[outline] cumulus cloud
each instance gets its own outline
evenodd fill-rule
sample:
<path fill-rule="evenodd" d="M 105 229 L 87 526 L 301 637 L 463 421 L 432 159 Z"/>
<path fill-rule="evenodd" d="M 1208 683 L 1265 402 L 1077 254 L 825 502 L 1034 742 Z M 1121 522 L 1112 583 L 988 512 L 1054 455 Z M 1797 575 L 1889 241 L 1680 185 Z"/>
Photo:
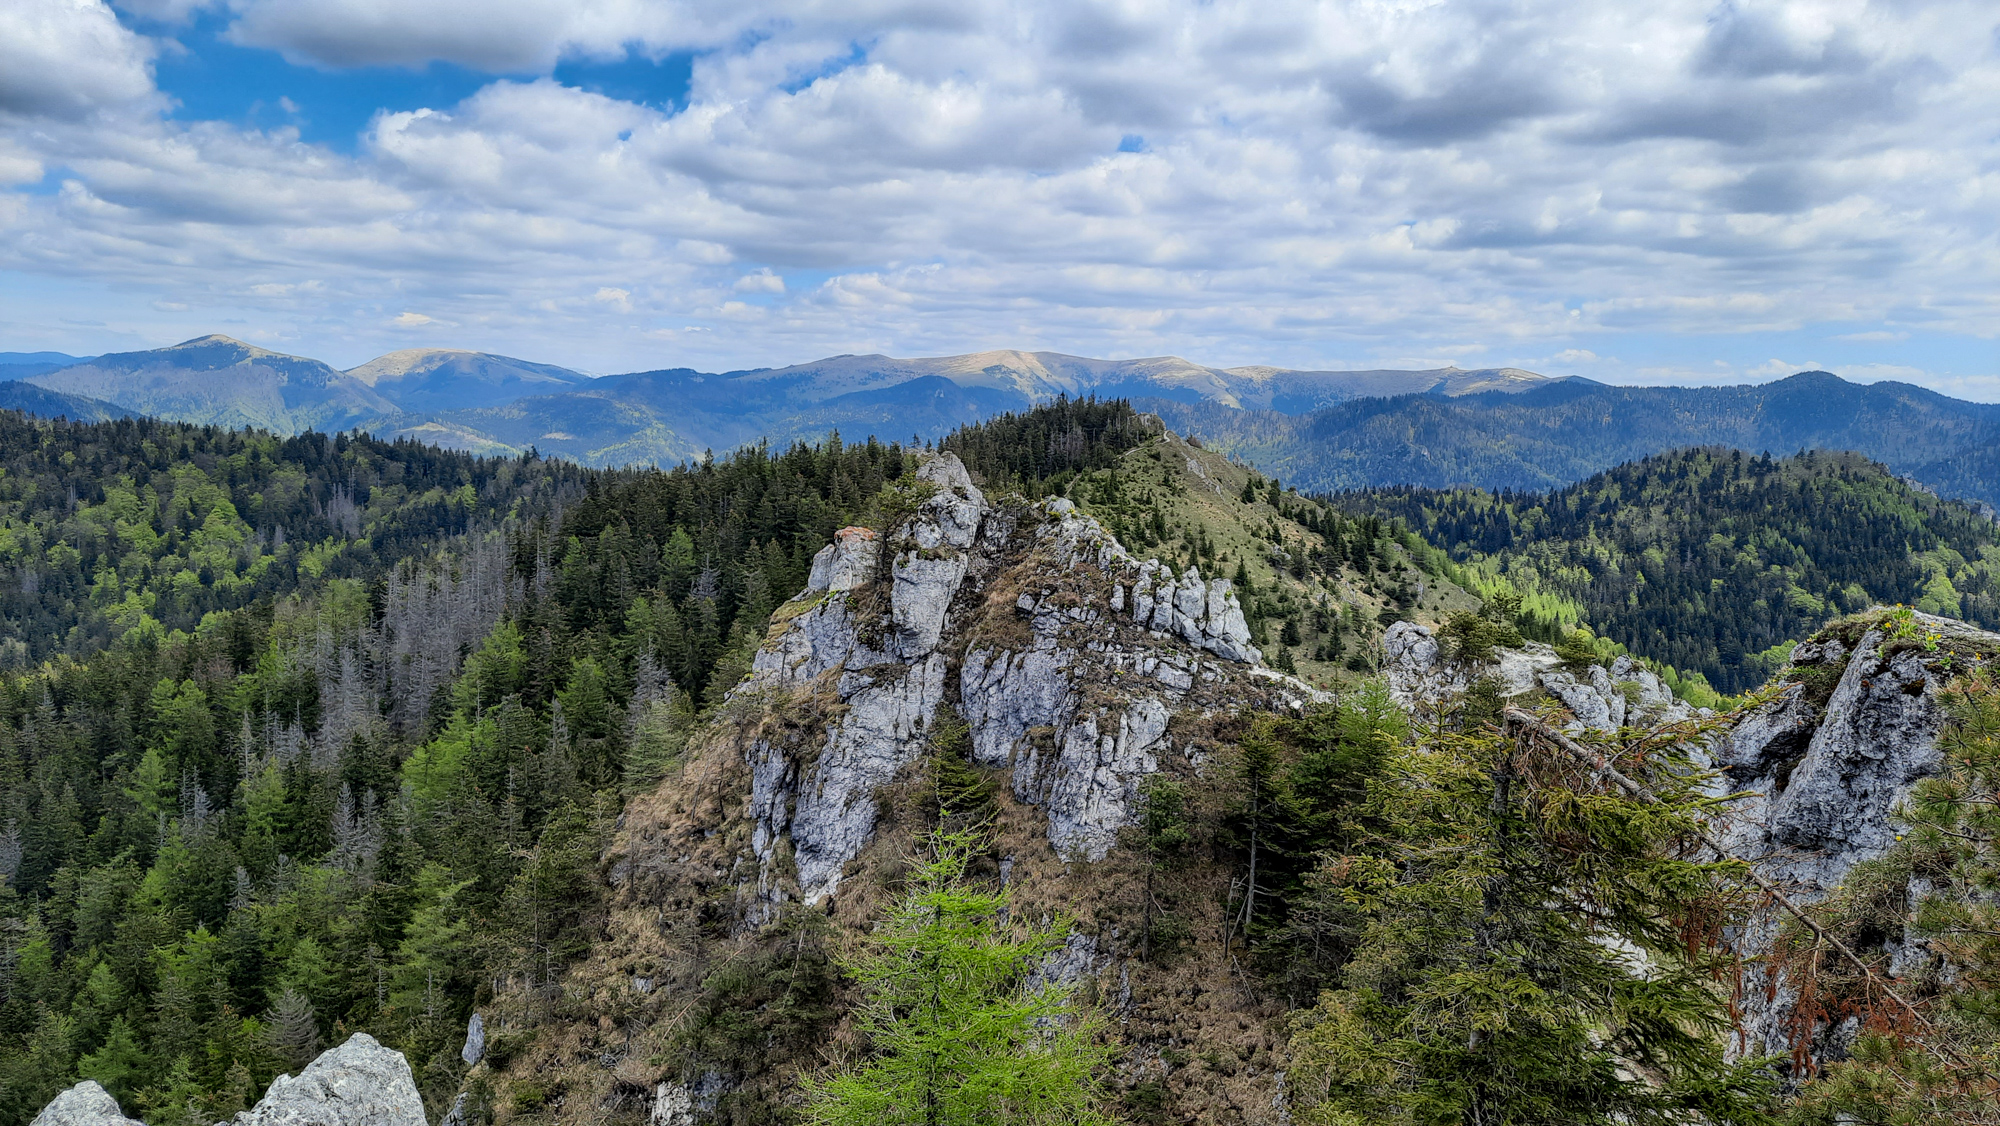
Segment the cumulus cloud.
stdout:
<path fill-rule="evenodd" d="M 1834 323 L 1881 360 L 1886 332 L 1989 334 L 1996 318 L 1995 139 L 1978 111 L 2000 85 L 1990 6 L 1956 0 L 1873 6 L 1851 0 L 1386 3 L 1295 0 L 845 0 L 683 0 L 230 0 L 230 37 L 318 68 L 453 63 L 502 75 L 462 102 L 377 114 L 353 156 L 301 142 L 296 133 L 128 114 L 112 124 L 0 127 L 0 179 L 65 168 L 60 192 L 11 196 L 0 210 L 0 266 L 171 292 L 175 301 L 289 317 L 299 339 L 394 321 L 408 302 L 496 347 L 602 349 L 572 360 L 600 368 L 673 362 L 771 363 L 829 351 L 957 351 L 999 344 L 1321 366 L 1400 356 L 1590 364 L 1594 375 L 1645 375 L 1633 349 L 1599 343 L 1642 333 L 1784 333 Z M 0 110 L 52 120 L 151 97 L 147 41 L 121 29 L 96 0 L 21 0 L 0 13 Z M 697 51 L 686 104 L 665 111 L 541 79 L 558 60 Z M 48 82 L 11 84 L 10 57 L 38 52 Z M 187 13 L 197 0 L 129 0 L 156 19 Z M 320 281 L 310 304 L 273 288 Z"/>
<path fill-rule="evenodd" d="M 77 119 L 104 107 L 119 107 L 148 97 L 153 91 L 150 67 L 152 44 L 121 26 L 112 10 L 99 0 L 11 0 L 0 7 L 0 114 Z"/>

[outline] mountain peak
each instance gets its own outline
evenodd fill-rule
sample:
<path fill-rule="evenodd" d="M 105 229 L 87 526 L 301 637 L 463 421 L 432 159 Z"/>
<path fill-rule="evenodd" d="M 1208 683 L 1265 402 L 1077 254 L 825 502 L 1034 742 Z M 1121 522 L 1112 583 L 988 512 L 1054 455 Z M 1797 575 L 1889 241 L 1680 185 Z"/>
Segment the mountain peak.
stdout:
<path fill-rule="evenodd" d="M 158 349 L 159 352 L 189 351 L 199 349 L 222 348 L 234 349 L 251 358 L 285 355 L 223 334 L 209 334 Z"/>

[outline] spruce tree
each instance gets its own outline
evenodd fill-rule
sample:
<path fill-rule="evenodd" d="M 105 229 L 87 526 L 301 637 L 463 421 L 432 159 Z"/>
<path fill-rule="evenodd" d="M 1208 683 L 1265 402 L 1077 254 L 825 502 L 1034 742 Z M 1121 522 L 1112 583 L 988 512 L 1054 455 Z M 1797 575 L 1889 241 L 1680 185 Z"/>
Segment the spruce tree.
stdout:
<path fill-rule="evenodd" d="M 1040 973 L 1043 960 L 1063 946 L 1067 920 L 1026 927 L 1008 922 L 1008 892 L 979 890 L 967 872 L 980 841 L 975 831 L 935 831 L 910 878 L 910 890 L 892 907 L 867 952 L 848 967 L 864 994 L 855 1019 L 875 1054 L 858 1066 L 805 1080 L 808 1122 L 823 1126 L 990 1126 L 1004 1122 L 1068 1126 L 1111 1122 L 1096 1109 L 1102 1095 L 1098 1074 L 1111 1060 L 1096 1017 L 1077 1004 L 1071 988 Z"/>
<path fill-rule="evenodd" d="M 1288 1083 L 1301 1099 L 1301 1123 L 1401 1126 L 1536 1126 L 1771 1122 L 1769 1075 L 1756 1062 L 1726 1063 L 1728 957 L 1715 936 L 1748 906 L 1734 864 L 1711 859 L 1694 841 L 1712 804 L 1683 752 L 1623 757 L 1617 765 L 1654 787 L 1658 802 L 1629 797 L 1560 753 L 1486 729 L 1464 735 L 1442 730 L 1394 760 L 1370 804 L 1387 848 L 1328 860 L 1321 881 L 1357 909 L 1363 937 L 1340 982 L 1297 1020 Z"/>

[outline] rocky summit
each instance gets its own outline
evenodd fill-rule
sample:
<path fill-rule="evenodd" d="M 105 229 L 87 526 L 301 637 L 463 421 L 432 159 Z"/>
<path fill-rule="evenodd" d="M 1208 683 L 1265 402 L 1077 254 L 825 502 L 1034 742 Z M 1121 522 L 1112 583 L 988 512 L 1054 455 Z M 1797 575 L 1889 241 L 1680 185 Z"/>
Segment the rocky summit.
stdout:
<path fill-rule="evenodd" d="M 1101 860 L 1130 815 L 1139 782 L 1176 749 L 1167 729 L 1170 712 L 1193 705 L 1216 709 L 1245 698 L 1290 708 L 1323 695 L 1309 684 L 1264 668 L 1228 579 L 1206 580 L 1191 566 L 1177 579 L 1154 563 L 1137 561 L 1102 527 L 1065 500 L 989 502 L 952 453 L 927 460 L 916 476 L 926 495 L 885 545 L 863 530 L 845 532 L 815 558 L 808 590 L 784 607 L 739 696 L 807 700 L 833 714 L 822 737 L 802 743 L 759 738 L 751 747 L 753 840 L 764 898 L 816 903 L 838 889 L 845 866 L 874 838 L 877 790 L 915 763 L 949 698 L 957 701 L 977 764 L 1012 769 L 1015 797 L 1046 811 L 1048 841 L 1061 855 Z"/>

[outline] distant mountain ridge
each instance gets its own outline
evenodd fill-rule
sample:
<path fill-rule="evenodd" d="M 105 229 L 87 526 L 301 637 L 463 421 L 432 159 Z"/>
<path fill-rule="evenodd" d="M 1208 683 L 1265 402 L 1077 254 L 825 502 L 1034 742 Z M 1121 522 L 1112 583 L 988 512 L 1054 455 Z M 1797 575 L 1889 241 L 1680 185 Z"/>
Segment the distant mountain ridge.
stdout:
<path fill-rule="evenodd" d="M 1704 388 L 1618 387 L 1513 368 L 1333 371 L 1256 366 L 1210 367 L 1170 355 L 1111 361 L 1047 351 L 995 350 L 941 357 L 835 356 L 797 365 L 717 373 L 675 367 L 594 378 L 564 367 L 487 353 L 448 349 L 401 349 L 344 371 L 221 336 L 207 336 L 162 349 L 105 355 L 50 369 L 62 354 L 0 354 L 26 383 L 74 399 L 40 404 L 60 413 L 123 411 L 197 423 L 263 427 L 278 431 L 362 429 L 487 455 L 538 451 L 593 466 L 669 465 L 761 441 L 816 440 L 835 430 L 850 438 L 932 439 L 963 425 L 1067 396 L 1129 399 L 1172 424 L 1303 488 L 1330 490 L 1394 484 L 1545 489 L 1565 485 L 1623 462 L 1686 446 L 1715 445 L 1784 454 L 1806 449 L 1855 450 L 1946 496 L 2000 504 L 2000 406 L 1965 402 L 1906 384 L 1857 385 L 1820 371 L 1768 384 Z"/>
<path fill-rule="evenodd" d="M 371 387 L 404 411 L 440 411 L 485 407 L 520 397 L 558 393 L 590 382 L 590 377 L 565 368 L 474 351 L 447 349 L 409 349 L 392 352 L 348 370 L 345 374 Z"/>
<path fill-rule="evenodd" d="M 72 356 L 64 353 L 49 351 L 32 352 L 0 352 L 0 382 L 14 381 L 84 362 L 95 357 Z"/>
<path fill-rule="evenodd" d="M 1473 394 L 1450 399 L 1427 395 L 1357 400 L 1298 416 L 1272 411 L 1231 411 L 1152 398 L 1139 404 L 1163 415 L 1169 425 L 1279 475 L 1302 490 L 1333 491 L 1388 485 L 1542 490 L 1567 485 L 1622 463 L 1687 446 L 1717 446 L 1783 455 L 1806 450 L 1855 451 L 1946 496 L 2000 505 L 2000 404 L 1970 403 L 1902 382 L 1856 384 L 1817 370 L 1765 384 L 1694 388 L 1613 386 L 1580 379 L 1547 382 L 1513 395 Z"/>
<path fill-rule="evenodd" d="M 1303 371 L 1265 367 L 1219 369 L 1172 357 L 1106 361 L 1056 353 L 1005 350 L 923 359 L 845 355 L 787 367 L 712 374 L 683 368 L 609 376 L 571 390 L 490 408 L 445 413 L 425 425 L 457 428 L 507 447 L 537 449 L 593 464 L 670 463 L 749 442 L 819 438 L 830 431 L 895 438 L 939 436 L 957 426 L 1067 396 L 1149 398 L 1228 409 L 1304 410 L 1373 394 L 1509 394 L 1558 381 L 1518 369 L 1394 371 Z"/>
<path fill-rule="evenodd" d="M 123 409 L 183 421 L 295 431 L 359 428 L 492 455 L 532 448 L 591 464 L 667 464 L 755 441 L 819 437 L 833 430 L 890 437 L 937 437 L 963 424 L 1066 396 L 1145 397 L 1239 409 L 1302 411 L 1363 396 L 1513 392 L 1553 381 L 1524 369 L 1308 371 L 1261 366 L 1216 369 L 1171 356 L 1109 361 L 1045 351 L 998 350 L 931 358 L 843 355 L 785 367 L 713 373 L 678 367 L 595 378 L 558 366 L 467 350 L 405 348 L 341 372 L 315 359 L 280 353 L 213 334 L 161 349 L 78 359 L 57 353 L 0 354 L 21 361 L 13 373 L 53 392 L 116 404 Z"/>
<path fill-rule="evenodd" d="M 316 360 L 279 353 L 213 334 L 162 349 L 104 355 L 88 361 L 30 377 L 27 381 L 54 392 L 106 401 L 140 413 L 177 420 L 237 427 L 252 426 L 288 434 L 308 429 L 341 430 L 364 426 L 397 412 L 397 407 L 363 382 Z"/>

